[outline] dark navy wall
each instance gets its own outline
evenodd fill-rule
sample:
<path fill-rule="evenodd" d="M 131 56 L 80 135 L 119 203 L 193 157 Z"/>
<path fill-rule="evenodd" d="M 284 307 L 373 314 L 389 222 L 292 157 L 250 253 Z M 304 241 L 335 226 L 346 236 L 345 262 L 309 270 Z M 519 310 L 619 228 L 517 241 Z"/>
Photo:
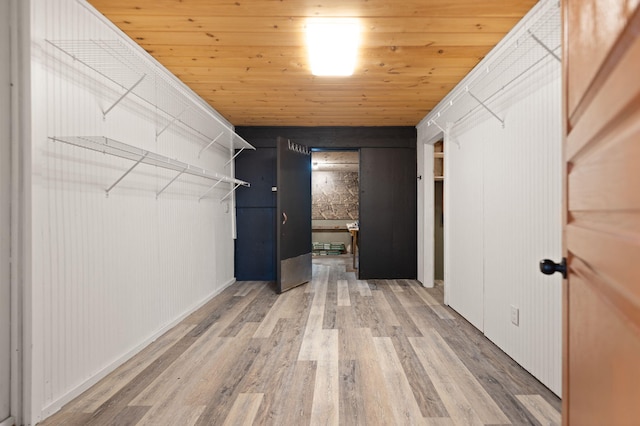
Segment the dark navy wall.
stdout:
<path fill-rule="evenodd" d="M 359 278 L 364 279 L 378 279 L 417 278 L 417 201 L 416 150 L 407 148 L 363 148 L 360 152 L 360 191 Z"/>
<path fill-rule="evenodd" d="M 361 149 L 361 192 L 360 196 L 361 212 L 360 279 L 385 278 L 417 278 L 417 222 L 416 129 L 412 127 L 236 127 L 236 132 L 258 149 L 242 153 L 236 160 L 236 177 L 251 183 L 251 188 L 240 187 L 236 193 L 237 223 L 237 235 L 235 257 L 235 275 L 238 280 L 275 280 L 275 228 L 276 194 L 271 191 L 271 187 L 276 185 L 276 161 L 275 154 L 276 138 L 280 136 L 313 148 L 338 149 Z M 369 206 L 366 211 L 362 211 L 362 205 Z M 365 227 L 362 221 L 364 213 Z"/>
<path fill-rule="evenodd" d="M 245 151 L 236 158 L 236 176 L 243 176 L 239 178 L 251 183 L 251 188 L 239 187 L 236 192 L 237 237 L 235 247 L 235 279 L 243 281 L 250 280 L 271 281 L 276 279 L 275 260 L 276 253 L 275 248 L 276 226 L 275 220 L 276 206 L 276 193 L 270 189 L 276 185 L 276 148 L 261 148 L 254 151 Z"/>

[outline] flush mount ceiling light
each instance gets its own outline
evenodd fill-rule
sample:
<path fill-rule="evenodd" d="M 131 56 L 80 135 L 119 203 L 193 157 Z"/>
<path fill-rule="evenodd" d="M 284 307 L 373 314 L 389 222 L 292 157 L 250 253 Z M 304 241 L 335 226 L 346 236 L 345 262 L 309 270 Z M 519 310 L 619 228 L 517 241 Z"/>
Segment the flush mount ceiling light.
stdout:
<path fill-rule="evenodd" d="M 307 44 L 312 73 L 317 76 L 347 76 L 352 75 L 355 68 L 360 35 L 360 27 L 357 19 L 349 18 L 309 18 L 306 26 Z"/>

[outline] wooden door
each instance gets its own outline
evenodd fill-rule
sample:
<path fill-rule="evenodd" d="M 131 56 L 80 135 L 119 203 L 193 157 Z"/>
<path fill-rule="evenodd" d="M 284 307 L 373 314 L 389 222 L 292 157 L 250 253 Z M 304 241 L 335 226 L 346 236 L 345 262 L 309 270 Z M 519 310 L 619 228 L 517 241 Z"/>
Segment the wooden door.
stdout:
<path fill-rule="evenodd" d="M 564 316 L 563 423 L 575 425 L 637 425 L 640 420 L 640 16 L 637 0 L 566 0 L 563 4 L 565 119 L 566 198 L 565 245 L 569 268 L 568 280 L 564 282 L 563 304 Z"/>
<path fill-rule="evenodd" d="M 310 151 L 308 147 L 282 138 L 277 139 L 277 240 L 276 244 L 277 258 L 277 289 L 279 293 L 311 280 L 312 276 L 311 203 L 311 168 Z"/>

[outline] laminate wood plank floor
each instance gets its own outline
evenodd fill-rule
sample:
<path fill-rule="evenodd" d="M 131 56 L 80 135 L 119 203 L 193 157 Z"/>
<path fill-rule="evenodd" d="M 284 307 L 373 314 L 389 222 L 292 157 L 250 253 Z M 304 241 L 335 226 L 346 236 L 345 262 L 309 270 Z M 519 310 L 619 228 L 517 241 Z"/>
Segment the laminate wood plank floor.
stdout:
<path fill-rule="evenodd" d="M 560 400 L 455 312 L 442 304 L 443 285 L 427 290 L 414 280 L 358 280 L 351 266 L 350 256 L 314 259 L 313 281 L 277 296 L 271 282 L 237 282 L 41 424 L 45 425 L 318 425 L 551 425 L 560 423 Z"/>

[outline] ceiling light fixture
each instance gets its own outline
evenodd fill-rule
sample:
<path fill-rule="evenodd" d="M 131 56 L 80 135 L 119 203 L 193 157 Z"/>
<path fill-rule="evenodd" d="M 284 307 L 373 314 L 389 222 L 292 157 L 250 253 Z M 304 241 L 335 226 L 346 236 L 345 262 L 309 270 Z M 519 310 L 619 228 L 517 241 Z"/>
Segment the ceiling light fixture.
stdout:
<path fill-rule="evenodd" d="M 360 35 L 360 26 L 358 20 L 353 18 L 309 18 L 306 27 L 307 43 L 312 73 L 317 76 L 349 76 L 353 74 L 355 68 Z"/>

